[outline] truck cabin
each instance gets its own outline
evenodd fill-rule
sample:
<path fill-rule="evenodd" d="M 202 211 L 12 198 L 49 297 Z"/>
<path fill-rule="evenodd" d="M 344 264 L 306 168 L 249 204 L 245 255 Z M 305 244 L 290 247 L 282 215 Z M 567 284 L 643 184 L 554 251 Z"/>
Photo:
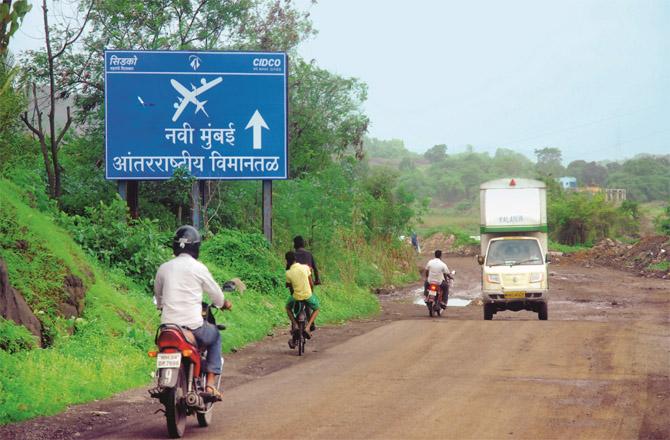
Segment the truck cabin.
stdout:
<path fill-rule="evenodd" d="M 508 238 L 506 239 L 492 240 L 489 244 L 488 251 L 486 257 L 486 266 L 494 266 L 537 265 L 543 265 L 544 261 L 538 241 L 531 239 L 522 239 Z"/>

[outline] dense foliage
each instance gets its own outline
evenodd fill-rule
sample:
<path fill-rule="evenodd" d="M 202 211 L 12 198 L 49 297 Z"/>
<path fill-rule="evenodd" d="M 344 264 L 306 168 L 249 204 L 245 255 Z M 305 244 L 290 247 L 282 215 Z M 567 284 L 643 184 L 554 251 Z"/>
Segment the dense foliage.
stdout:
<path fill-rule="evenodd" d="M 117 197 L 108 206 L 103 202 L 93 206 L 85 208 L 85 215 L 61 216 L 60 221 L 70 232 L 74 240 L 90 255 L 95 258 L 107 267 L 113 267 L 150 289 L 153 281 L 153 276 L 161 263 L 167 260 L 171 253 L 168 247 L 172 236 L 170 232 L 162 232 L 158 229 L 156 221 L 144 218 L 136 219 L 130 219 L 126 202 Z"/>
<path fill-rule="evenodd" d="M 625 204 L 619 207 L 607 202 L 602 194 L 591 195 L 586 193 L 572 192 L 567 192 L 551 187 L 548 193 L 548 217 L 550 237 L 560 243 L 569 245 L 584 244 L 592 244 L 606 237 L 636 237 L 639 226 L 634 209 L 631 204 Z"/>

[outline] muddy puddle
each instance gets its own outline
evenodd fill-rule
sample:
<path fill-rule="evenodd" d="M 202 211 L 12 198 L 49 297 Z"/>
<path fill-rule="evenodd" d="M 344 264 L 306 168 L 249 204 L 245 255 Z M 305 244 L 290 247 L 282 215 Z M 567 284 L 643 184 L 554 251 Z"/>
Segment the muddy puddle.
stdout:
<path fill-rule="evenodd" d="M 448 307 L 465 307 L 469 305 L 477 298 L 481 296 L 478 288 L 475 289 L 471 289 L 467 291 L 457 291 L 450 295 L 447 304 Z M 424 296 L 424 289 L 421 287 L 411 291 L 412 300 L 413 304 L 425 307 Z"/>

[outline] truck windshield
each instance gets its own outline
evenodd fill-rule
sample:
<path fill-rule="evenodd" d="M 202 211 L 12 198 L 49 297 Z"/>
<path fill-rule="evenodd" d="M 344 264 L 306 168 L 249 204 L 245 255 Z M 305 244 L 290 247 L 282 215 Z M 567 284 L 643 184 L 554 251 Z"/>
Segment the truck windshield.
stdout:
<path fill-rule="evenodd" d="M 486 263 L 487 266 L 512 265 L 543 265 L 542 254 L 539 245 L 537 241 L 528 239 L 518 240 L 513 239 L 509 240 L 502 240 L 492 241 L 489 246 Z"/>

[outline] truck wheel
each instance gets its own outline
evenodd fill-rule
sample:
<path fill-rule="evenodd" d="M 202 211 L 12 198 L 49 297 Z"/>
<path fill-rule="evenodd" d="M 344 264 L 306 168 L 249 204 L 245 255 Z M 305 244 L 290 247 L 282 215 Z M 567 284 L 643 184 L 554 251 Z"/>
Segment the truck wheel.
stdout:
<path fill-rule="evenodd" d="M 546 302 L 542 302 L 544 303 L 541 303 L 538 311 L 538 319 L 541 320 L 548 320 L 548 306 Z"/>
<path fill-rule="evenodd" d="M 493 316 L 493 304 L 484 304 L 483 308 L 484 316 L 484 320 L 492 320 Z"/>

